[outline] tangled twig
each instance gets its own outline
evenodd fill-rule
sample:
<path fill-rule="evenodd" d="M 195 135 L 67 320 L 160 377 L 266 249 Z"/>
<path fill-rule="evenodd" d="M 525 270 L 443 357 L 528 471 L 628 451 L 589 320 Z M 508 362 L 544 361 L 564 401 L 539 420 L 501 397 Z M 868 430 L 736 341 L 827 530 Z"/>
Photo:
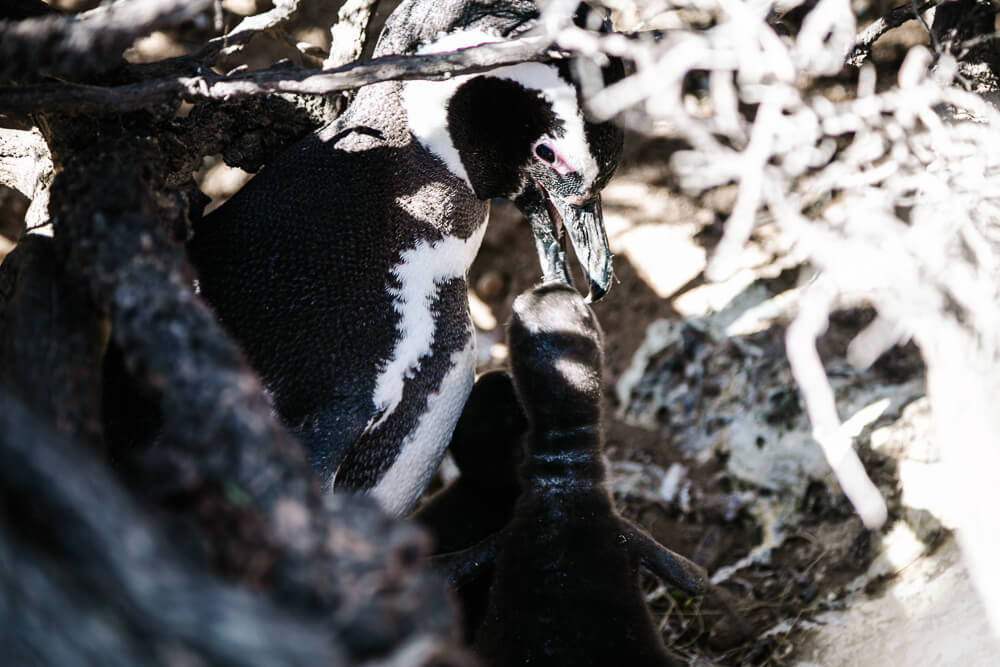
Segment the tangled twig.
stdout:
<path fill-rule="evenodd" d="M 484 71 L 498 66 L 550 58 L 554 55 L 547 52 L 548 41 L 542 37 L 525 37 L 515 40 L 483 45 L 448 53 L 406 56 L 388 56 L 324 71 L 282 68 L 240 73 L 229 76 L 219 75 L 207 69 L 194 76 L 170 76 L 117 87 L 92 86 L 77 84 L 41 84 L 0 88 L 0 112 L 122 112 L 165 105 L 181 100 L 192 102 L 220 101 L 278 93 L 314 94 L 322 95 L 385 81 L 412 79 L 437 79 Z"/>
<path fill-rule="evenodd" d="M 635 74 L 590 96 L 590 107 L 599 118 L 623 115 L 635 128 L 683 140 L 690 148 L 673 153 L 671 167 L 682 188 L 693 194 L 735 182 L 740 191 L 706 275 L 719 280 L 737 270 L 740 252 L 759 220 L 774 220 L 819 271 L 815 284 L 805 291 L 799 314 L 788 331 L 787 351 L 818 441 L 843 489 L 867 525 L 879 526 L 886 517 L 885 501 L 865 473 L 838 416 L 830 386 L 816 353 L 815 338 L 825 330 L 828 313 L 845 303 L 873 304 L 879 317 L 851 346 L 851 360 L 868 364 L 897 342 L 911 338 L 919 345 L 928 370 L 928 390 L 946 460 L 950 460 L 954 476 L 941 484 L 963 498 L 969 520 L 960 526 L 960 536 L 969 551 L 974 573 L 995 620 L 1000 624 L 1000 580 L 991 564 L 1000 558 L 1000 542 L 974 518 L 997 503 L 992 478 L 1000 459 L 993 441 L 1000 425 L 993 406 L 1000 397 L 1000 273 L 1000 159 L 988 147 L 1000 143 L 1000 114 L 984 100 L 953 85 L 957 72 L 954 57 L 917 47 L 905 58 L 896 85 L 877 92 L 874 70 L 866 63 L 859 73 L 857 98 L 835 103 L 814 90 L 819 77 L 839 73 L 845 65 L 863 63 L 875 40 L 893 27 L 937 3 L 907 3 L 856 35 L 854 15 L 847 0 L 819 0 L 793 37 L 780 37 L 768 22 L 768 4 L 717 0 L 689 3 L 713 14 L 715 23 L 708 29 L 676 29 L 631 50 Z M 555 40 L 562 48 L 616 54 L 622 49 L 618 36 L 582 38 L 565 28 Z M 688 75 L 695 72 L 708 80 L 699 104 L 693 103 Z"/>

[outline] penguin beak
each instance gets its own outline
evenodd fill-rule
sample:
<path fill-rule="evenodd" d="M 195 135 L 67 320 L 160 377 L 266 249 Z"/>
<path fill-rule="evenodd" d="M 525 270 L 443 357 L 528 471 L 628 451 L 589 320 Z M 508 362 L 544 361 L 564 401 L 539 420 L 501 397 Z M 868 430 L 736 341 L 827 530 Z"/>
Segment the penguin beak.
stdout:
<path fill-rule="evenodd" d="M 613 275 L 612 258 L 603 221 L 600 197 L 595 197 L 585 204 L 579 205 L 570 204 L 558 197 L 551 196 L 535 183 L 531 183 L 515 201 L 530 222 L 545 282 L 557 281 L 572 285 L 565 254 L 565 237 L 567 233 L 588 282 L 589 292 L 586 299 L 588 303 L 598 301 L 609 291 Z"/>
<path fill-rule="evenodd" d="M 568 234 L 577 257 L 581 264 L 589 284 L 588 302 L 598 301 L 609 291 L 613 275 L 612 258 L 604 225 L 600 196 L 581 206 L 572 205 L 552 196 L 549 201 L 562 221 L 562 226 Z"/>

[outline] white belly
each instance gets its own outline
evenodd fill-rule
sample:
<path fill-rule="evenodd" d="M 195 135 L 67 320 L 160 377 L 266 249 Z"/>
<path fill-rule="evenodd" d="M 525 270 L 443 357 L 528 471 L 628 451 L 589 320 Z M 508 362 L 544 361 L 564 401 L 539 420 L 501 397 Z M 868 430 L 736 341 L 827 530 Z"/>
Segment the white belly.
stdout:
<path fill-rule="evenodd" d="M 411 510 L 434 474 L 443 457 L 453 431 L 473 386 L 475 369 L 475 339 L 473 335 L 466 346 L 452 355 L 454 365 L 444 378 L 439 391 L 428 398 L 426 411 L 402 444 L 401 451 L 393 464 L 380 479 L 371 492 L 384 510 L 393 515 L 405 515 Z"/>

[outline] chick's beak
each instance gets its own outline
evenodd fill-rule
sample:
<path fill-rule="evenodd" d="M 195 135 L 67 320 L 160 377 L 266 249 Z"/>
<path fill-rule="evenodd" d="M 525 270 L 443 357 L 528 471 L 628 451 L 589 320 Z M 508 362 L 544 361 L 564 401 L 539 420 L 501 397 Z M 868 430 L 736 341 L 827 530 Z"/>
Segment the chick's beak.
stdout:
<path fill-rule="evenodd" d="M 612 258 L 603 221 L 601 205 L 599 196 L 582 205 L 574 205 L 546 192 L 534 182 L 514 201 L 529 220 L 543 273 L 543 281 L 557 281 L 572 285 L 565 254 L 565 237 L 567 232 L 588 283 L 589 291 L 586 301 L 594 302 L 600 299 L 609 291 L 613 275 Z"/>

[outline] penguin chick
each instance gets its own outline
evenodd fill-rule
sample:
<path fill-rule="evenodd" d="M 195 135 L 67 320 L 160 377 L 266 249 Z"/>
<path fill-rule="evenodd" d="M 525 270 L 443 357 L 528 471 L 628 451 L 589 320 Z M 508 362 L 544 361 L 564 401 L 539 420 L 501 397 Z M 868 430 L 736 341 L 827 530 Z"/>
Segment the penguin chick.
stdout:
<path fill-rule="evenodd" d="M 438 466 L 474 381 L 474 336 L 467 300 L 467 273 L 482 241 L 491 197 L 511 198 L 529 218 L 545 277 L 569 280 L 565 262 L 565 236 L 573 242 L 595 299 L 607 291 L 612 277 L 599 193 L 614 171 L 622 148 L 622 131 L 612 124 L 591 122 L 583 115 L 567 63 L 525 63 L 439 81 L 382 82 L 361 89 L 342 117 L 282 153 L 229 201 L 197 224 L 188 252 L 198 271 L 201 292 L 261 377 L 281 421 L 304 442 L 314 466 L 330 488 L 371 493 L 389 513 L 405 514 L 412 508 Z M 507 39 L 530 28 L 539 14 L 534 3 L 521 0 L 404 0 L 388 19 L 374 56 L 440 52 Z"/>
<path fill-rule="evenodd" d="M 616 665 L 661 667 L 674 662 L 648 612 L 639 583 L 639 566 L 643 566 L 668 583 L 694 595 L 704 592 L 707 581 L 700 567 L 665 548 L 617 513 L 605 483 L 605 466 L 602 459 L 601 398 L 602 348 L 598 323 L 580 295 L 567 286 L 553 283 L 533 288 L 516 299 L 509 331 L 510 356 L 516 389 L 531 425 L 520 470 L 522 491 L 516 503 L 512 521 L 498 538 L 498 553 L 486 617 L 476 636 L 475 649 L 485 664 L 496 667 L 531 665 L 610 667 Z"/>
<path fill-rule="evenodd" d="M 510 376 L 504 371 L 490 371 L 477 380 L 454 431 L 449 448 L 461 475 L 447 487 L 434 495 L 410 517 L 430 530 L 436 541 L 435 554 L 450 553 L 471 547 L 500 530 L 509 522 L 519 490 L 517 467 L 521 459 L 521 441 L 527 429 L 527 422 L 516 396 Z M 488 564 L 479 578 L 456 591 L 460 603 L 466 640 L 470 643 L 485 613 L 491 576 Z"/>

